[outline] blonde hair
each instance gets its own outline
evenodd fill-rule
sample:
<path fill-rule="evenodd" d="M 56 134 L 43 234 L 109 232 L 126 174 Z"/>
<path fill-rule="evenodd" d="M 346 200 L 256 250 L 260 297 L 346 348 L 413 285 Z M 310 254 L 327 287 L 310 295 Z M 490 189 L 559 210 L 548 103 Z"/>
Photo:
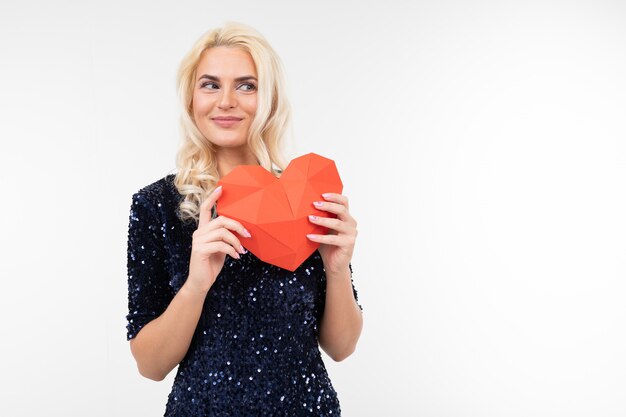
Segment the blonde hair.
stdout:
<path fill-rule="evenodd" d="M 175 177 L 175 184 L 183 199 L 179 207 L 179 217 L 183 220 L 198 220 L 200 205 L 215 187 L 219 177 L 215 149 L 208 138 L 204 137 L 195 124 L 193 117 L 193 94 L 197 67 L 203 53 L 207 49 L 220 46 L 239 48 L 249 53 L 256 67 L 258 79 L 257 109 L 248 134 L 247 144 L 260 165 L 271 172 L 276 167 L 283 170 L 285 166 L 281 152 L 281 144 L 290 123 L 291 113 L 284 86 L 282 65 L 278 56 L 262 35 L 251 27 L 236 23 L 227 23 L 223 27 L 214 29 L 204 34 L 194 45 L 191 50 L 182 60 L 177 75 L 177 87 L 179 99 L 181 105 L 180 126 L 182 141 L 176 160 L 178 170 Z"/>

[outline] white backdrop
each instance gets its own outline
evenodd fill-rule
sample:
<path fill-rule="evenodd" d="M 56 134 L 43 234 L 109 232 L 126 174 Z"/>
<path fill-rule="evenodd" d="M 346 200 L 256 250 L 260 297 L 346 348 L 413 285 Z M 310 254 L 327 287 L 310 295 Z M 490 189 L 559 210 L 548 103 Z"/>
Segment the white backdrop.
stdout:
<path fill-rule="evenodd" d="M 0 4 L 0 130 L 3 191 L 0 218 L 2 300 L 0 304 L 3 401 L 0 416 L 162 416 L 174 373 L 158 384 L 139 375 L 125 338 L 126 288 L 126 237 L 131 194 L 172 171 L 178 142 L 175 72 L 180 59 L 203 32 L 230 19 L 253 25 L 266 36 L 284 60 L 295 118 L 290 157 L 313 151 L 337 160 L 360 232 L 353 264 L 365 322 L 357 352 L 340 364 L 324 357 L 346 416 L 626 416 L 626 302 L 626 192 L 626 3 L 617 1 L 408 1 L 222 2 L 4 1 Z"/>

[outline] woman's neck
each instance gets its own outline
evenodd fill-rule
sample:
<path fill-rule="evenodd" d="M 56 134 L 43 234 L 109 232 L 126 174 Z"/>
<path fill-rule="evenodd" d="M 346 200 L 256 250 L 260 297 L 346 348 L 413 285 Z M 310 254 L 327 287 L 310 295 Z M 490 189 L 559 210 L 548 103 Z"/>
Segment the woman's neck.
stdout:
<path fill-rule="evenodd" d="M 219 148 L 216 153 L 219 176 L 223 177 L 226 175 L 237 166 L 242 165 L 257 165 L 258 163 L 255 157 L 247 146 L 240 148 Z"/>

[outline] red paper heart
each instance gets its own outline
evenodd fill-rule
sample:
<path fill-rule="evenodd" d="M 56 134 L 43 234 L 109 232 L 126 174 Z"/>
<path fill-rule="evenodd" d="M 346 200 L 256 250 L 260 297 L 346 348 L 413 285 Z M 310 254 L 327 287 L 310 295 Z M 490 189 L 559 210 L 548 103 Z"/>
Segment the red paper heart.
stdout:
<path fill-rule="evenodd" d="M 281 176 L 277 178 L 259 165 L 238 166 L 217 183 L 223 186 L 222 194 L 217 203 L 218 214 L 238 221 L 251 233 L 251 238 L 240 238 L 242 245 L 261 260 L 288 270 L 293 271 L 299 266 L 319 247 L 319 243 L 312 242 L 305 235 L 310 234 L 327 234 L 327 228 L 312 224 L 308 219 L 309 214 L 321 217 L 335 217 L 330 213 L 318 210 L 313 206 L 313 201 L 323 201 L 322 193 L 341 193 L 343 186 L 334 162 L 317 154 L 310 153 L 292 160 Z"/>

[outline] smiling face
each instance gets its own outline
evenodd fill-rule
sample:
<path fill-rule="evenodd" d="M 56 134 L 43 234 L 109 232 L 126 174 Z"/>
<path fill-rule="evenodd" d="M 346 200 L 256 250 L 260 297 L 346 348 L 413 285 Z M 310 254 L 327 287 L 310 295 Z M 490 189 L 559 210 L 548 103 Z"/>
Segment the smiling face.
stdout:
<path fill-rule="evenodd" d="M 228 47 L 214 47 L 204 51 L 197 66 L 192 103 L 193 116 L 197 127 L 206 139 L 219 148 L 236 148 L 246 146 L 249 129 L 257 109 L 257 91 L 258 85 L 256 67 L 249 53 L 241 49 Z"/>

